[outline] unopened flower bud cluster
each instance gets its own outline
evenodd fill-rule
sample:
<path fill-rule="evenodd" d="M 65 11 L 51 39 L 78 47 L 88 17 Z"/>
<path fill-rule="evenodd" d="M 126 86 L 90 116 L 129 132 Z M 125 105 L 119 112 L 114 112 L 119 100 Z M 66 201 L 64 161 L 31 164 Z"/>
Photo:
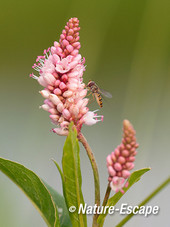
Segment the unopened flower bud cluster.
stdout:
<path fill-rule="evenodd" d="M 137 142 L 136 144 L 135 130 L 134 130 L 132 125 L 131 124 L 128 120 L 124 120 L 123 125 L 123 137 L 121 145 L 118 146 L 111 154 L 107 156 L 107 165 L 109 176 L 108 181 L 109 179 L 110 185 L 110 186 L 114 191 L 118 192 L 120 190 L 123 194 L 123 189 L 121 189 L 125 186 L 126 188 L 129 184 L 125 184 L 126 179 L 130 176 L 130 172 L 134 167 L 135 155 L 137 154 L 136 150 L 138 146 Z"/>

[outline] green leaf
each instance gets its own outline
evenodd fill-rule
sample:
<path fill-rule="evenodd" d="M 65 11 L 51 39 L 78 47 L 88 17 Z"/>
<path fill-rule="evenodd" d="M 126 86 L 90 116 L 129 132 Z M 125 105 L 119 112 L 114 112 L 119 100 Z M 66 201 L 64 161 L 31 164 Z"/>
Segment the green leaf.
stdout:
<path fill-rule="evenodd" d="M 63 186 L 64 188 L 64 177 L 61 169 L 57 162 L 53 159 L 52 160 L 56 166 L 60 174 Z M 63 191 L 65 191 L 64 189 Z"/>
<path fill-rule="evenodd" d="M 115 206 L 117 203 L 121 198 L 130 188 L 133 184 L 140 180 L 140 179 L 142 175 L 150 170 L 150 168 L 143 168 L 145 169 L 141 169 L 133 172 L 130 177 L 128 181 L 129 183 L 128 187 L 127 188 L 123 188 L 124 192 L 124 193 L 123 195 L 120 191 L 115 194 L 114 196 L 109 199 L 106 205 L 107 206 Z M 108 213 L 107 211 L 105 214 L 100 214 L 97 221 L 100 225 L 101 226 L 103 226 L 104 221 L 106 216 Z"/>
<path fill-rule="evenodd" d="M 74 213 L 69 212 L 72 224 L 75 227 L 83 227 L 87 226 L 87 224 L 86 215 L 81 214 L 78 214 L 78 210 L 81 203 L 82 204 L 84 205 L 84 201 L 81 188 L 82 182 L 80 164 L 79 149 L 79 145 L 77 137 L 77 133 L 75 129 L 73 129 L 73 124 L 70 124 L 69 129 L 69 134 L 66 140 L 63 151 L 62 165 L 63 169 L 63 183 L 64 185 L 63 190 L 65 198 L 65 199 L 68 209 L 72 206 L 75 206 L 76 210 Z"/>
<path fill-rule="evenodd" d="M 60 219 L 60 226 L 63 227 L 72 227 L 71 221 L 69 216 L 69 212 L 68 212 L 64 197 L 61 195 L 55 190 L 45 182 L 43 181 L 45 185 L 50 193 L 54 202 L 55 202 L 59 215 Z"/>
<path fill-rule="evenodd" d="M 26 195 L 31 201 L 35 207 L 39 212 L 49 227 L 60 227 L 58 212 L 52 197 L 46 187 L 38 176 L 33 172 L 22 165 L 18 163 L 8 160 L 1 158 L 0 159 L 0 170 L 12 180 Z"/>

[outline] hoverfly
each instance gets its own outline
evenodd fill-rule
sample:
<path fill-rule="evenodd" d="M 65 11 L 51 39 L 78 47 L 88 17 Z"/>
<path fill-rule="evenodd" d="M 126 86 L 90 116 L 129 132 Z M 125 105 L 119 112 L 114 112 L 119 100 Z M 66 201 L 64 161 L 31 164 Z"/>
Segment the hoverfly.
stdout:
<path fill-rule="evenodd" d="M 90 80 L 86 86 L 89 91 L 91 91 L 92 94 L 95 98 L 97 102 L 100 107 L 103 107 L 102 95 L 108 98 L 112 98 L 112 95 L 108 92 L 104 90 L 99 88 L 97 84 L 93 81 Z"/>

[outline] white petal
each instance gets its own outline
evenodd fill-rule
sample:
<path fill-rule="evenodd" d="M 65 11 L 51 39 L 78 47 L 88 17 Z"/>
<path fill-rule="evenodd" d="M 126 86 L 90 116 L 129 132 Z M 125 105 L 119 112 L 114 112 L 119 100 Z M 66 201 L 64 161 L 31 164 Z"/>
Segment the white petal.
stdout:
<path fill-rule="evenodd" d="M 62 102 L 61 101 L 57 96 L 58 95 L 52 94 L 51 95 L 50 93 L 49 98 L 52 102 L 53 104 L 58 105 L 58 103 Z"/>
<path fill-rule="evenodd" d="M 44 90 L 40 91 L 40 93 L 43 97 L 47 99 L 47 97 L 48 99 L 50 94 L 52 94 L 47 90 Z"/>

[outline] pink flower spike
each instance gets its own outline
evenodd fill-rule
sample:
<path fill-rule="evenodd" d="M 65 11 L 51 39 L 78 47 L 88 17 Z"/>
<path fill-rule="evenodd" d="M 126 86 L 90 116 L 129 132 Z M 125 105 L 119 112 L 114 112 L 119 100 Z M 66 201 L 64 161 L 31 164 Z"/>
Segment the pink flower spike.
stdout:
<path fill-rule="evenodd" d="M 84 67 L 85 59 L 79 53 L 80 44 L 79 39 L 79 20 L 76 18 L 71 18 L 67 23 L 65 27 L 60 36 L 59 42 L 55 41 L 53 46 L 44 50 L 43 56 L 37 56 L 36 62 L 33 66 L 34 70 L 37 71 L 38 75 L 30 74 L 30 77 L 35 78 L 42 87 L 43 85 L 43 90 L 39 92 L 45 99 L 44 103 L 41 108 L 51 113 L 50 118 L 52 122 L 58 126 L 54 129 L 52 131 L 60 135 L 68 135 L 68 126 L 71 121 L 73 121 L 78 133 L 80 132 L 83 124 L 90 125 L 96 124 L 98 122 L 103 120 L 103 116 L 97 115 L 95 112 L 97 111 L 89 111 L 88 105 L 89 99 L 85 98 L 87 94 L 87 91 L 85 83 L 83 83 L 83 73 L 85 70 L 85 65 Z"/>
<path fill-rule="evenodd" d="M 130 176 L 130 174 L 129 170 L 133 169 L 134 167 L 134 163 L 133 163 L 135 159 L 134 156 L 136 152 L 136 149 L 134 152 L 134 147 L 136 147 L 136 144 L 135 131 L 132 126 L 128 120 L 124 120 L 123 125 L 123 130 L 124 134 L 123 135 L 122 144 L 117 147 L 114 152 L 110 153 L 112 154 L 107 156 L 107 165 L 109 176 L 108 181 L 109 179 L 111 189 L 115 191 L 116 192 L 121 191 L 119 192 L 124 193 L 123 188 L 128 186 L 128 182 L 124 183 L 126 179 Z M 113 176 L 112 172 L 114 172 L 114 170 L 116 174 Z M 133 147 L 128 145 L 133 144 Z"/>

